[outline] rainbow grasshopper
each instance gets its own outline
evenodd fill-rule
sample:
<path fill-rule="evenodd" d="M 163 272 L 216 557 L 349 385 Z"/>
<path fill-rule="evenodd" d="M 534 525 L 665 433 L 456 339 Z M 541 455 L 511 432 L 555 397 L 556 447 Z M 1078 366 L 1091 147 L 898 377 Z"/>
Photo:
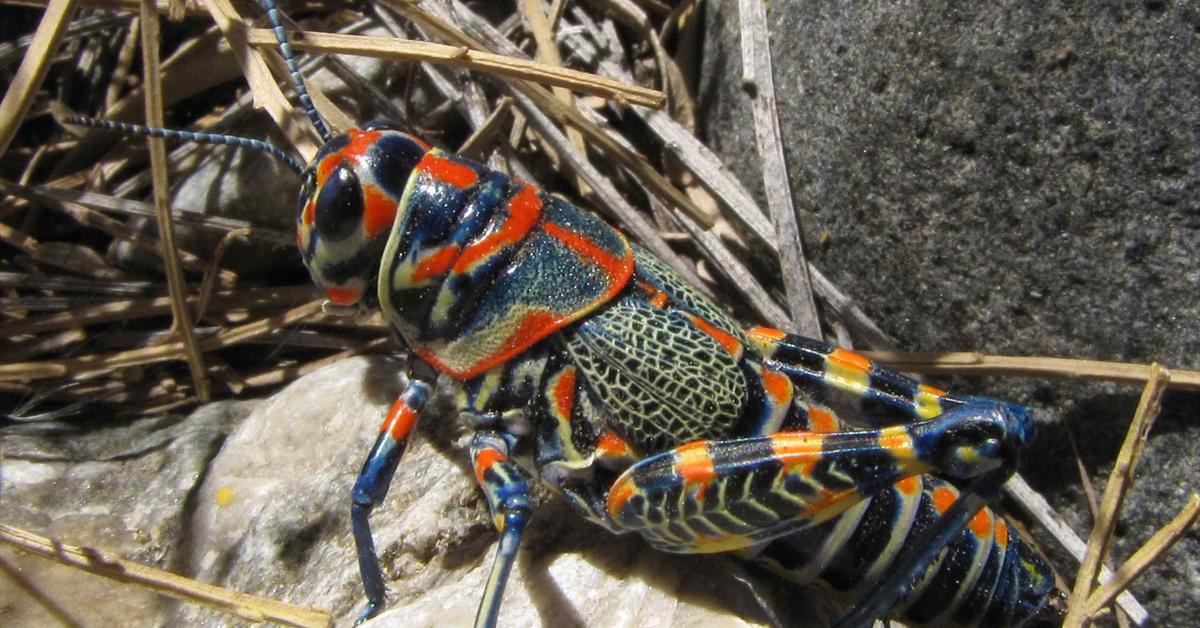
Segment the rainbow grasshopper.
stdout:
<path fill-rule="evenodd" d="M 917 623 L 1011 625 L 1057 617 L 1059 594 L 1046 563 L 985 504 L 1012 473 L 1035 428 L 1030 409 L 1010 403 L 948 394 L 820 341 L 762 327 L 744 328 L 657 259 L 590 212 L 523 181 L 438 149 L 381 121 L 332 137 L 310 101 L 272 0 L 263 0 L 304 109 L 326 143 L 306 168 L 277 148 L 255 140 L 165 130 L 78 118 L 74 122 L 189 141 L 231 144 L 267 151 L 303 175 L 296 237 L 305 264 L 334 307 L 381 311 L 413 355 L 409 384 L 387 414 L 352 492 L 352 527 L 368 602 L 359 619 L 371 618 L 385 606 L 385 586 L 370 530 L 370 513 L 382 500 L 437 379 L 444 374 L 457 391 L 459 414 L 474 430 L 470 451 L 475 474 L 488 502 L 501 542 L 478 609 L 477 626 L 494 626 L 524 528 L 533 510 L 524 473 L 512 460 L 515 450 L 532 450 L 536 474 L 584 518 L 615 533 L 636 532 L 658 549 L 682 553 L 733 552 L 797 582 L 819 579 L 859 603 L 841 624 L 858 625 L 889 614 Z M 962 492 L 932 472 L 969 483 Z"/>

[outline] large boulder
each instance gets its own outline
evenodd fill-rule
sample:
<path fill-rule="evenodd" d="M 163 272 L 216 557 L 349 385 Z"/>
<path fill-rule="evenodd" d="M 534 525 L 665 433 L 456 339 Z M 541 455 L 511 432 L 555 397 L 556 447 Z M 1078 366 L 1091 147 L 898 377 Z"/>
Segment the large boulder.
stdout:
<path fill-rule="evenodd" d="M 339 625 L 350 623 L 364 602 L 349 521 L 350 490 L 382 418 L 403 386 L 402 363 L 382 358 L 347 359 L 302 378 L 264 402 L 231 435 L 213 461 L 195 498 L 195 510 L 187 533 L 189 552 L 183 571 L 203 581 L 332 612 Z M 759 602 L 772 597 L 768 589 L 752 590 L 740 566 L 725 557 L 671 556 L 655 552 L 635 536 L 616 537 L 582 520 L 561 500 L 537 488 L 537 508 L 528 530 L 502 606 L 500 625 L 760 625 L 769 617 Z M 471 624 L 495 550 L 496 534 L 470 470 L 465 431 L 456 417 L 449 395 L 441 394 L 431 403 L 393 481 L 391 491 L 371 520 L 389 591 L 388 609 L 370 625 L 417 627 Z M 220 623 L 223 617 L 198 606 L 180 606 L 169 621 L 189 625 Z M 798 603 L 779 594 L 779 607 Z"/>

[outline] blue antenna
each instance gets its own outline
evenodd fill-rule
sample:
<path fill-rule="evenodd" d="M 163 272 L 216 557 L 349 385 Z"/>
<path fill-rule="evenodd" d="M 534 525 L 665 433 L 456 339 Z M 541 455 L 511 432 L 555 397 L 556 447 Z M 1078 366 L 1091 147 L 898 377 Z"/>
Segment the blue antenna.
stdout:
<path fill-rule="evenodd" d="M 263 141 L 235 136 L 173 130 L 118 122 L 75 115 L 67 115 L 62 118 L 66 123 L 121 132 L 130 135 L 149 136 L 178 141 L 225 145 L 254 149 L 264 152 L 280 160 L 291 169 L 299 174 L 303 174 L 304 166 L 299 161 L 276 146 Z"/>
<path fill-rule="evenodd" d="M 331 138 L 330 132 L 324 122 L 320 117 L 309 95 L 295 59 L 294 52 L 287 40 L 280 15 L 273 0 L 261 0 L 279 44 L 280 51 L 287 65 L 301 105 L 319 134 L 323 142 L 328 142 Z"/>

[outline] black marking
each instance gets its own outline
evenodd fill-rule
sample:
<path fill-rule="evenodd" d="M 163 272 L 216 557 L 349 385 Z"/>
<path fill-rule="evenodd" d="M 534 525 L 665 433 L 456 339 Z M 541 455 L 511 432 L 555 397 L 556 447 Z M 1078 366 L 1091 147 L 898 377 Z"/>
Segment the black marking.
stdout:
<path fill-rule="evenodd" d="M 368 152 L 369 168 L 377 185 L 395 199 L 401 198 L 404 190 L 416 166 L 427 151 L 410 136 L 398 133 L 383 133 Z"/>
<path fill-rule="evenodd" d="M 895 529 L 903 504 L 895 489 L 881 491 L 873 496 L 855 530 L 841 550 L 836 555 L 820 577 L 839 590 L 849 590 L 859 585 L 867 572 L 880 557 L 893 537 L 899 534 L 906 534 L 907 530 Z"/>
<path fill-rule="evenodd" d="M 1001 574 L 1001 568 L 1004 563 L 1006 550 L 998 543 L 993 542 L 982 570 L 973 587 L 969 590 L 962 603 L 953 616 L 954 623 L 962 625 L 972 625 L 977 624 L 980 616 L 990 605 Z"/>
<path fill-rule="evenodd" d="M 343 163 L 337 167 L 323 185 L 316 200 L 315 215 L 315 226 L 317 234 L 322 238 L 332 241 L 342 240 L 357 232 L 361 225 L 363 213 L 363 191 L 357 176 L 348 164 Z"/>
<path fill-rule="evenodd" d="M 789 366 L 802 368 L 818 375 L 824 373 L 826 357 L 835 349 L 832 345 L 816 340 L 793 334 L 787 334 L 785 338 L 778 343 L 773 359 Z"/>
<path fill-rule="evenodd" d="M 956 536 L 943 551 L 940 563 L 936 562 L 937 571 L 926 584 L 919 597 L 905 610 L 905 617 L 918 624 L 930 623 L 949 608 L 961 586 L 973 587 L 976 582 L 964 580 L 972 566 L 976 548 L 976 538 L 968 531 L 964 531 Z"/>

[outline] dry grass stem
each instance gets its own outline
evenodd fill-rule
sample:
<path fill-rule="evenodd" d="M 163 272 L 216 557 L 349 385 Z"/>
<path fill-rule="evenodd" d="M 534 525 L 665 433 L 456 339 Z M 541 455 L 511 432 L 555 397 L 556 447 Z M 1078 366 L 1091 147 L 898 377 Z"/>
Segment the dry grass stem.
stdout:
<path fill-rule="evenodd" d="M 4 322 L 3 329 L 8 336 L 42 333 L 79 326 L 83 326 L 162 315 L 170 312 L 170 297 L 159 297 L 147 299 L 125 299 L 93 304 L 86 308 L 71 308 L 71 311 L 41 316 L 30 316 L 24 319 Z M 237 291 L 216 292 L 212 297 L 212 303 L 224 310 L 239 308 L 278 308 L 316 297 L 317 291 L 312 286 L 297 286 L 282 288 L 244 288 Z M 189 297 L 189 303 L 195 303 L 195 297 Z"/>
<path fill-rule="evenodd" d="M 56 360 L 46 360 L 37 362 L 0 364 L 0 381 L 17 381 L 67 377 L 82 378 L 100 372 L 184 358 L 184 347 L 181 342 L 175 341 L 155 346 L 110 354 L 100 354 Z M 282 314 L 269 317 L 222 331 L 212 337 L 201 340 L 197 343 L 200 351 L 212 351 L 234 345 L 255 337 L 300 321 L 320 311 L 323 298 L 289 310 Z"/>
<path fill-rule="evenodd" d="M 536 46 L 536 58 L 538 62 L 551 66 L 561 68 L 563 64 L 549 20 L 544 12 L 540 0 L 519 0 L 518 6 L 533 36 Z M 567 135 L 573 147 L 581 154 L 587 156 L 587 146 L 581 133 L 575 128 L 567 127 Z M 551 90 L 555 97 L 566 106 L 575 108 L 574 96 L 565 87 L 556 86 Z M 589 199 L 592 195 L 591 188 L 579 177 L 575 183 L 582 199 Z M 658 92 L 662 97 L 655 109 L 661 109 L 666 103 L 666 95 Z M 599 80 L 611 80 L 595 77 Z"/>
<path fill-rule="evenodd" d="M 68 628 L 82 628 L 83 624 L 73 617 L 64 607 L 43 591 L 29 578 L 2 556 L 0 556 L 0 572 L 11 581 L 27 595 L 41 606 L 59 622 Z"/>
<path fill-rule="evenodd" d="M 631 112 L 640 117 L 663 143 L 666 150 L 697 177 L 705 188 L 721 200 L 729 215 L 735 218 L 778 255 L 779 251 L 773 225 L 752 196 L 715 154 L 688 130 L 664 112 L 634 107 Z M 887 349 L 895 346 L 894 341 L 858 307 L 848 295 L 829 280 L 811 263 L 807 268 L 815 292 L 829 307 L 835 317 L 846 322 L 860 338 L 874 348 Z M 627 70 L 610 61 L 601 60 L 600 67 L 606 73 L 628 81 Z M 588 44 L 579 33 L 567 34 L 567 41 L 578 48 Z"/>
<path fill-rule="evenodd" d="M 164 571 L 119 558 L 93 548 L 70 545 L 4 524 L 0 524 L 0 542 L 70 567 L 122 582 L 136 585 L 179 599 L 207 606 L 255 622 L 270 621 L 290 626 L 315 627 L 332 626 L 331 618 L 325 612 L 254 596 L 202 583 Z"/>
<path fill-rule="evenodd" d="M 504 125 L 512 118 L 512 97 L 504 97 L 497 104 L 494 110 L 460 146 L 457 152 L 459 155 L 481 160 L 485 158 L 489 148 L 495 143 L 497 137 L 503 130 Z"/>
<path fill-rule="evenodd" d="M 29 47 L 0 104 L 0 156 L 6 152 L 33 101 L 37 91 L 44 79 L 74 12 L 77 0 L 50 0 Z"/>
<path fill-rule="evenodd" d="M 596 75 L 560 67 L 470 49 L 464 47 L 409 40 L 308 31 L 288 33 L 289 41 L 296 50 L 304 51 L 398 59 L 448 65 L 506 77 L 521 79 L 564 88 L 606 98 L 660 109 L 665 103 L 665 94 L 659 91 L 617 81 Z M 265 49 L 274 49 L 278 44 L 273 32 L 267 29 L 257 28 L 248 30 L 247 38 L 250 45 Z"/>
<path fill-rule="evenodd" d="M 760 0 L 739 0 L 740 38 L 744 86 L 749 86 L 758 152 L 762 162 L 762 179 L 774 230 L 774 237 L 783 275 L 790 328 L 803 335 L 815 338 L 823 337 L 801 238 L 801 232 L 793 202 L 779 124 L 770 54 L 770 40 L 766 20 L 766 10 Z"/>
<path fill-rule="evenodd" d="M 141 249 L 161 257 L 166 255 L 160 240 L 140 232 L 128 225 L 110 218 L 81 204 L 57 199 L 40 193 L 34 188 L 28 188 L 0 180 L 0 190 L 25 199 L 38 201 L 40 205 L 62 213 L 82 225 L 95 228 L 111 236 L 125 241 Z M 209 265 L 206 261 L 182 249 L 176 248 L 179 261 L 185 269 L 202 272 Z"/>
<path fill-rule="evenodd" d="M 1122 506 L 1151 426 L 1157 417 L 1163 395 L 1172 374 L 1155 364 L 1150 367 L 1151 373 L 1144 390 L 1137 409 L 1107 483 L 1103 495 L 1100 512 L 1088 540 L 1087 550 L 1078 572 L 1068 604 L 1068 614 L 1063 624 L 1067 627 L 1080 627 L 1087 622 L 1086 602 L 1092 591 L 1107 551 L 1111 545 L 1118 515 Z"/>
<path fill-rule="evenodd" d="M 94 210 L 147 218 L 156 218 L 155 210 L 152 204 L 101 193 L 47 186 L 21 186 L 0 179 L 0 189 L 8 193 L 43 202 L 71 202 Z M 250 230 L 251 224 L 245 221 L 175 209 L 173 215 L 179 223 L 217 231 Z M 287 246 L 294 246 L 294 234 L 261 226 L 254 226 L 249 237 L 262 239 L 274 243 Z"/>
<path fill-rule="evenodd" d="M 179 335 L 192 378 L 197 398 L 203 402 L 210 399 L 210 391 L 202 355 L 197 343 L 191 317 L 186 301 L 186 285 L 180 265 L 178 249 L 176 245 L 173 217 L 168 205 L 169 190 L 165 139 L 151 137 L 146 139 L 149 150 L 153 185 L 152 189 L 169 293 L 171 299 L 173 318 L 172 330 Z M 160 38 L 159 18 L 151 0 L 143 0 L 140 14 L 146 105 L 146 120 L 150 127 L 165 127 L 160 78 L 159 56 Z"/>
<path fill-rule="evenodd" d="M 913 353 L 885 351 L 864 352 L 869 357 L 898 370 L 916 373 L 932 373 L 966 375 L 992 375 L 1096 380 L 1129 383 L 1146 383 L 1152 376 L 1152 366 L 1131 363 L 1030 356 L 999 356 L 973 352 Z M 1200 390 L 1200 371 L 1172 370 L 1169 387 L 1183 390 Z"/>
<path fill-rule="evenodd" d="M 715 223 L 715 217 L 700 209 L 645 161 L 644 157 L 624 147 L 606 132 L 587 119 L 574 107 L 565 106 L 543 87 L 527 81 L 515 80 L 505 83 L 534 103 L 539 110 L 559 124 L 569 124 L 583 133 L 587 141 L 618 161 L 646 185 L 649 191 L 661 197 L 670 205 L 681 208 L 707 229 Z M 401 0 L 382 0 L 387 5 L 411 20 L 429 29 L 436 35 L 454 44 L 482 51 L 489 46 L 510 57 L 522 57 L 523 53 L 487 23 L 464 7 L 457 9 L 457 15 L 469 20 L 469 25 L 475 30 L 474 35 L 485 34 L 487 46 L 467 33 L 421 7 L 414 7 Z"/>
<path fill-rule="evenodd" d="M 315 142 L 314 130 L 311 125 L 281 91 L 270 71 L 261 51 L 252 48 L 247 41 L 247 29 L 241 17 L 228 0 L 203 0 L 206 7 L 231 46 L 254 96 L 256 106 L 265 109 L 284 133 L 305 162 L 311 161 L 318 148 Z"/>
<path fill-rule="evenodd" d="M 246 228 L 228 232 L 220 241 L 214 251 L 212 260 L 209 267 L 205 270 L 198 293 L 194 318 L 198 321 L 202 319 L 217 278 L 219 276 L 220 264 L 226 250 L 235 240 L 248 238 L 253 230 Z"/>
<path fill-rule="evenodd" d="M 78 0 L 76 5 L 92 8 L 135 13 L 139 12 L 139 0 Z M 3 4 L 40 8 L 48 6 L 52 0 L 3 0 Z M 201 14 L 205 11 L 198 0 L 185 0 L 185 9 L 190 14 Z M 155 0 L 154 4 L 158 13 L 168 13 L 170 0 Z"/>
<path fill-rule="evenodd" d="M 1086 544 L 1073 529 L 1054 509 L 1043 496 L 1034 490 L 1020 475 L 1016 473 L 1004 486 L 1005 494 L 1020 504 L 1025 514 L 1043 528 L 1073 557 L 1078 561 L 1082 561 L 1086 551 Z M 1148 612 L 1128 591 L 1124 591 L 1117 598 L 1117 603 L 1136 625 L 1145 625 L 1149 618 Z M 1100 577 L 1101 582 L 1109 581 L 1114 575 L 1108 568 L 1102 567 Z"/>
<path fill-rule="evenodd" d="M 1200 494 L 1193 494 L 1184 507 L 1171 521 L 1160 529 L 1120 567 L 1116 571 L 1115 577 L 1094 590 L 1087 600 L 1084 612 L 1090 619 L 1095 620 L 1112 601 L 1122 591 L 1160 556 L 1169 550 L 1200 518 Z"/>

